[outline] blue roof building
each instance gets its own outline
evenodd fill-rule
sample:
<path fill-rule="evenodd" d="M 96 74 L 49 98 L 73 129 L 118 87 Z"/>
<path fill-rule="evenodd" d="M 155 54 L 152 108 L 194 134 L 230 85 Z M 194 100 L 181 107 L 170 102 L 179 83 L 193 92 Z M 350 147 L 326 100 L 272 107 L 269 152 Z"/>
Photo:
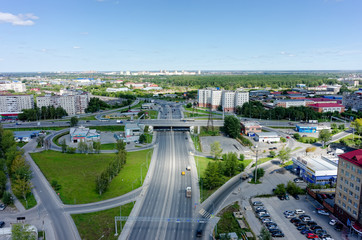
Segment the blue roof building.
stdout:
<path fill-rule="evenodd" d="M 317 127 L 316 126 L 306 125 L 296 125 L 296 131 L 298 132 L 311 133 L 315 133 L 317 131 Z"/>

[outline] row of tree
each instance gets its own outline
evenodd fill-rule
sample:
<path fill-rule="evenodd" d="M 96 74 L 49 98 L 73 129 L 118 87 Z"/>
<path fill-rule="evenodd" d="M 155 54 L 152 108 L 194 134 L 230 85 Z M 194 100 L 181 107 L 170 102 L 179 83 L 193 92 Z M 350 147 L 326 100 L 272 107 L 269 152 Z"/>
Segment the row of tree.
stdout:
<path fill-rule="evenodd" d="M 108 167 L 99 174 L 96 178 L 96 192 L 100 195 L 101 195 L 105 192 L 106 192 L 113 178 L 117 176 L 118 175 L 120 171 L 126 163 L 127 157 L 127 153 L 125 149 L 125 145 L 122 140 L 117 142 L 117 147 L 118 151 L 114 160 L 109 163 Z"/>
<path fill-rule="evenodd" d="M 9 176 L 12 183 L 12 189 L 14 194 L 19 198 L 23 198 L 27 203 L 27 199 L 31 193 L 32 185 L 30 181 L 32 177 L 30 167 L 28 163 L 26 162 L 22 151 L 17 150 L 17 146 L 12 132 L 8 130 L 4 130 L 0 126 L 0 140 L 1 144 L 0 149 L 0 197 L 2 197 L 5 204 L 9 204 L 12 203 L 12 199 L 11 194 L 5 191 L 5 187 L 7 180 L 7 175 Z"/>
<path fill-rule="evenodd" d="M 48 106 L 46 107 L 44 106 L 40 108 L 36 106 L 35 107 L 34 109 L 24 109 L 21 111 L 23 112 L 18 115 L 19 120 L 26 121 L 35 121 L 43 119 L 43 120 L 48 119 L 59 119 L 63 117 L 68 115 L 64 108 L 60 107 L 60 106 L 56 108 L 53 106 Z"/>

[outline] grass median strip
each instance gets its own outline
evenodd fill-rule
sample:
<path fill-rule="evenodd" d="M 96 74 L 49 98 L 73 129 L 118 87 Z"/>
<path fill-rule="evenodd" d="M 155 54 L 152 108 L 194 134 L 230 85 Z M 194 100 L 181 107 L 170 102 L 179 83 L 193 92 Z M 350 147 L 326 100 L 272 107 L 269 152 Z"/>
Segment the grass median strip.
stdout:
<path fill-rule="evenodd" d="M 101 201 L 122 195 L 141 186 L 140 174 L 142 167 L 142 179 L 147 173 L 148 167 L 146 161 L 146 156 L 151 150 L 142 150 L 144 151 L 131 152 L 127 153 L 127 162 L 121 171 L 112 181 L 107 191 L 100 197 L 95 190 L 95 182 L 96 176 L 102 172 L 115 157 L 115 154 L 66 154 L 54 151 L 45 151 L 31 154 L 32 157 L 50 183 L 54 180 L 60 184 L 61 188 L 58 192 L 60 197 L 65 204 L 80 204 Z M 148 164 L 149 164 L 151 154 L 149 154 Z"/>
<path fill-rule="evenodd" d="M 114 217 L 120 215 L 120 207 L 115 207 L 117 208 L 113 208 L 97 212 L 81 214 L 75 214 L 71 215 L 79 232 L 81 239 L 85 240 L 98 239 L 106 239 L 113 240 L 118 239 L 118 236 L 114 236 L 115 232 L 115 226 Z M 133 207 L 133 203 L 129 203 L 121 206 L 121 210 L 122 216 L 129 216 L 130 212 L 131 212 Z M 120 231 L 119 226 L 119 222 L 117 229 L 119 235 Z M 122 222 L 123 226 L 124 226 L 125 222 Z"/>

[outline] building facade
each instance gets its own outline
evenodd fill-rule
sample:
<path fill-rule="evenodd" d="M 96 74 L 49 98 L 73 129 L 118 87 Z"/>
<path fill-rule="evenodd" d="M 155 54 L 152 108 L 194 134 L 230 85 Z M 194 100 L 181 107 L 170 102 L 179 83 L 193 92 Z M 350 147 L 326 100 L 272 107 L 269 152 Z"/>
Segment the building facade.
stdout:
<path fill-rule="evenodd" d="M 34 108 L 34 100 L 33 95 L 0 95 L 0 112 L 5 112 L 9 113 L 16 112 L 20 112 L 24 109 L 30 109 Z"/>
<path fill-rule="evenodd" d="M 345 93 L 343 94 L 343 98 L 342 102 L 343 104 L 346 108 L 350 108 L 356 111 L 361 111 L 362 109 L 362 91 L 360 90 L 353 93 Z"/>
<path fill-rule="evenodd" d="M 255 122 L 247 121 L 249 122 L 241 122 L 241 133 L 245 135 L 252 136 L 256 133 L 258 133 L 262 132 L 262 126 L 259 124 Z"/>
<path fill-rule="evenodd" d="M 310 104 L 309 107 L 311 107 L 314 111 L 322 113 L 329 112 L 334 112 L 336 111 L 340 113 L 344 112 L 345 108 L 343 105 L 332 103 L 318 103 L 314 104 Z"/>
<path fill-rule="evenodd" d="M 68 115 L 73 115 L 85 113 L 85 110 L 88 106 L 89 100 L 89 96 L 86 92 L 81 94 L 75 95 L 64 95 L 60 96 L 58 95 L 51 96 L 53 95 L 41 96 L 37 97 L 37 106 L 40 108 L 44 106 L 46 107 L 50 106 L 54 106 L 55 108 L 60 107 L 64 108 Z"/>
<path fill-rule="evenodd" d="M 16 81 L 13 82 L 9 81 L 0 81 L 0 91 L 4 91 L 11 90 L 15 92 L 26 92 L 26 87 L 24 83 Z"/>
<path fill-rule="evenodd" d="M 348 221 L 351 223 L 353 222 L 357 225 L 362 226 L 362 216 L 361 199 L 362 195 L 361 193 L 362 185 L 361 181 L 362 177 L 362 149 L 357 150 L 346 153 L 339 155 L 338 171 L 336 187 L 335 203 L 334 208 L 334 213 L 342 222 L 347 223 Z"/>
<path fill-rule="evenodd" d="M 225 112 L 234 112 L 237 106 L 242 106 L 244 103 L 249 101 L 249 92 L 242 91 L 236 90 L 238 91 L 231 91 L 212 89 L 199 89 L 198 92 L 198 106 L 201 107 L 211 107 L 213 111 L 214 110 L 217 110 L 218 107 L 221 106 Z"/>

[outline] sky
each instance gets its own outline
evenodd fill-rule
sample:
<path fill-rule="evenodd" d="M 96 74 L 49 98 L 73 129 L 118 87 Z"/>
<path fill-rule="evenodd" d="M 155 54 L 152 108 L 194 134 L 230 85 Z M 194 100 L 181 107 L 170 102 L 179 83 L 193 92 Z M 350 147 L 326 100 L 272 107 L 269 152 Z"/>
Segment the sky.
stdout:
<path fill-rule="evenodd" d="M 99 71 L 182 70 L 362 70 L 362 0 L 178 0 L 50 0 L 0 0 L 0 72 L 79 71 L 95 70 Z"/>

